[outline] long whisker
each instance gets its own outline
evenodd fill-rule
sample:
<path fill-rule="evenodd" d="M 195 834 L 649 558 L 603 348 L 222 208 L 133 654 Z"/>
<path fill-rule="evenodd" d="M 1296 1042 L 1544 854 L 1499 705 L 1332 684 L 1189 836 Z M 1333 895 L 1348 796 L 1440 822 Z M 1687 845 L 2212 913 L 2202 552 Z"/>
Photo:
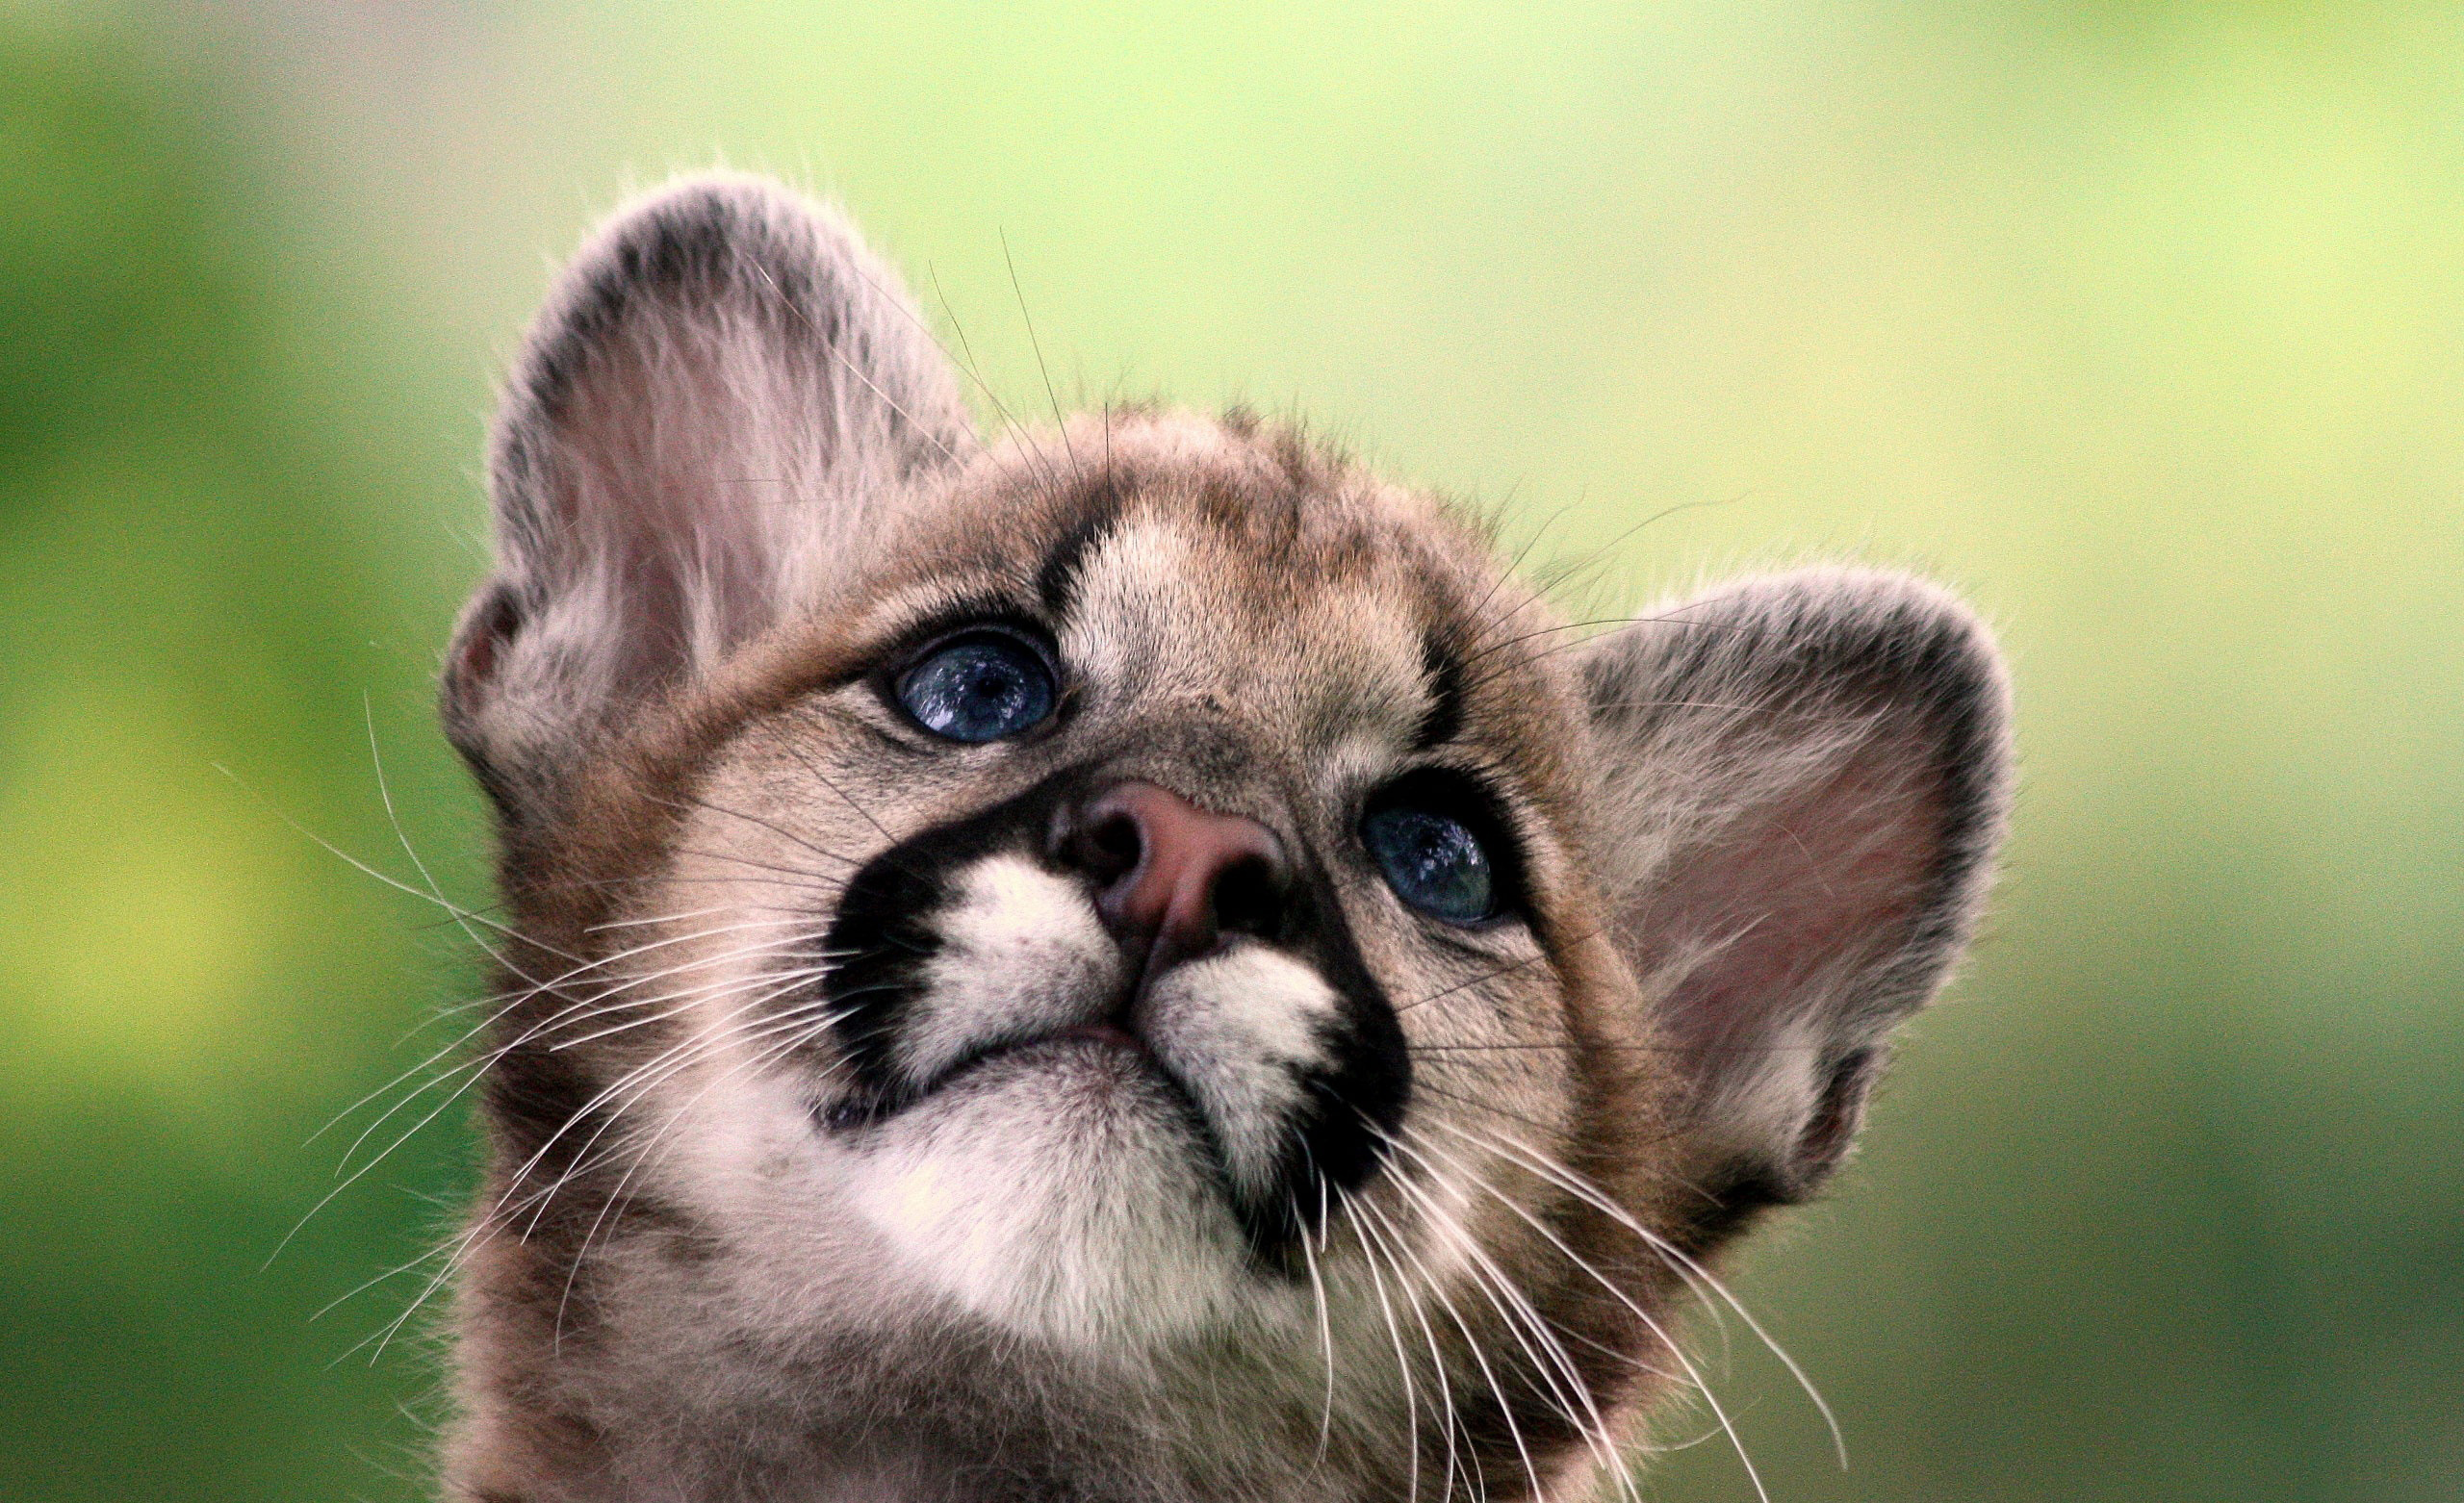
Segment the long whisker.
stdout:
<path fill-rule="evenodd" d="M 1482 985 L 1527 967 L 1552 960 L 1553 956 L 1545 952 L 1505 963 L 1466 980 L 1398 1006 L 1395 1009 L 1399 1014 L 1468 989 Z M 1597 935 L 1598 930 L 1577 937 L 1569 944 L 1579 944 Z"/>
<path fill-rule="evenodd" d="M 1485 1295 L 1558 1403 L 1560 1412 L 1585 1434 L 1602 1465 L 1609 1468 L 1630 1495 L 1631 1482 L 1616 1450 L 1610 1424 L 1599 1409 L 1590 1388 L 1558 1339 L 1558 1330 L 1530 1302 L 1483 1246 L 1437 1205 L 1429 1192 L 1399 1174 L 1394 1183 L 1419 1198 L 1432 1225 L 1444 1227 L 1458 1249 L 1469 1258 L 1479 1276 L 1473 1282 Z M 1401 1134 L 1385 1134 L 1396 1149 L 1423 1161 L 1434 1174 L 1439 1167 L 1410 1140 L 1416 1136 L 1407 1127 Z M 1549 1355 L 1546 1362 L 1524 1336 L 1521 1326 L 1526 1324 Z M 1497 1193 L 1479 1175 L 1467 1176 L 1482 1190 Z M 1519 1448 L 1523 1441 L 1508 1411 L 1505 1417 Z M 1573 1412 L 1578 1405 L 1591 1419 L 1587 1428 Z M 1604 1356 L 1630 1362 L 1623 1354 L 1602 1346 Z M 1557 1373 L 1564 1375 L 1565 1387 L 1558 1384 Z M 1540 1486 L 1534 1476 L 1535 1497 Z"/>
<path fill-rule="evenodd" d="M 653 798 L 646 801 L 673 810 L 680 806 L 695 807 L 758 827 L 819 857 L 853 868 L 862 866 L 860 860 L 819 845 L 769 819 L 711 802 L 697 795 L 688 794 L 675 801 Z"/>
<path fill-rule="evenodd" d="M 518 968 L 479 934 L 472 920 L 447 900 L 439 883 L 411 842 L 397 810 L 382 759 L 381 745 L 374 726 L 372 697 L 363 690 L 363 714 L 372 762 L 381 805 L 398 842 L 427 890 L 428 896 L 449 913 L 465 936 L 505 970 L 519 974 Z"/>
<path fill-rule="evenodd" d="M 1336 1364 L 1329 1306 L 1318 1252 L 1295 1196 L 1293 1208 L 1295 1223 L 1302 1226 L 1300 1241 L 1312 1289 L 1325 1366 L 1326 1385 L 1315 1463 L 1322 1465 L 1330 1441 L 1336 1385 Z M 1319 1237 L 1324 1237 L 1327 1222 L 1326 1181 L 1322 1174 L 1312 1173 L 1319 1191 L 1320 1210 L 1317 1226 Z M 1305 1139 L 1299 1139 L 1304 1152 L 1308 1151 Z"/>
<path fill-rule="evenodd" d="M 552 1347 L 560 1347 L 562 1327 L 575 1284 L 596 1239 L 613 1212 L 620 1220 L 627 1188 L 684 1119 L 710 1092 L 746 1072 L 783 1056 L 843 1016 L 841 1012 L 825 1010 L 817 1020 L 796 1019 L 797 1024 L 811 1023 L 808 1031 L 790 1030 L 785 1042 L 772 1045 L 712 1079 L 683 1104 L 646 1143 L 604 1200 L 573 1257 L 552 1326 Z"/>
<path fill-rule="evenodd" d="M 1023 293 L 1006 234 L 1003 230 L 1000 237 L 1005 262 L 1021 315 L 1043 380 L 1055 423 L 1058 429 L 1074 476 L 1083 474 L 1083 470 L 1074 452 L 1041 348 Z"/>
<path fill-rule="evenodd" d="M 1568 1245 L 1560 1236 L 1511 1197 L 1493 1190 L 1493 1196 L 1558 1250 L 1559 1255 L 1587 1275 L 1622 1305 L 1670 1352 L 1690 1385 L 1699 1392 L 1727 1436 L 1761 1503 L 1771 1503 L 1769 1493 L 1731 1417 L 1695 1363 L 1687 1357 L 1672 1334 L 1613 1280 Z M 1440 1121 L 1437 1126 L 1476 1143 L 1480 1139 Z"/>
<path fill-rule="evenodd" d="M 1460 1250 L 1469 1250 L 1474 1255 L 1476 1273 L 1485 1267 L 1520 1305 L 1522 1297 L 1484 1256 L 1476 1243 L 1441 1209 L 1427 1189 L 1413 1183 L 1410 1176 L 1399 1173 L 1391 1181 L 1421 1207 L 1424 1219 L 1433 1230 L 1444 1229 Z M 1545 1494 L 1533 1463 L 1504 1390 L 1483 1355 L 1479 1341 L 1449 1301 L 1447 1310 L 1455 1319 L 1500 1403 L 1500 1413 L 1531 1482 L 1535 1499 Z M 1575 1418 L 1552 1372 L 1507 1312 L 1485 1276 L 1474 1280 L 1530 1362 L 1537 1376 L 1547 1382 L 1562 1412 L 1571 1420 Z M 1587 1408 L 1591 1400 L 1585 1386 L 1536 1312 L 1532 1312 L 1533 1331 L 1556 1359 Z M 1383 1134 L 1399 1149 L 1402 1145 L 1390 1134 Z"/>
<path fill-rule="evenodd" d="M 360 1344 L 375 1343 L 372 1362 L 425 1303 L 446 1285 L 478 1242 L 494 1229 L 511 1230 L 509 1215 L 518 1215 L 526 1208 L 533 1208 L 532 1230 L 558 1190 L 584 1165 L 590 1147 L 633 1103 L 629 1101 L 617 1108 L 577 1154 L 575 1166 L 550 1185 L 516 1196 L 541 1155 L 536 1155 L 509 1179 L 507 1194 L 474 1217 L 462 1235 L 443 1254 L 441 1265 L 401 1313 Z M 742 1026 L 734 1020 L 762 1002 L 757 998 L 729 1015 L 709 1035 L 684 1041 L 622 1078 L 611 1089 L 650 1083 L 638 1080 L 645 1072 L 682 1064 L 720 1042 Z M 608 1092 L 604 1092 L 578 1110 L 541 1147 L 542 1156 L 571 1127 L 603 1106 Z"/>
<path fill-rule="evenodd" d="M 1419 1410 L 1410 1364 L 1386 1289 L 1376 1252 L 1363 1229 L 1355 1209 L 1354 1197 L 1337 1185 L 1337 1200 L 1359 1243 L 1394 1348 L 1408 1421 L 1408 1500 L 1417 1503 L 1420 1472 Z"/>
<path fill-rule="evenodd" d="M 1437 1389 L 1432 1402 L 1443 1423 L 1442 1437 L 1447 1452 L 1443 1499 L 1456 1496 L 1455 1481 L 1463 1468 L 1458 1453 L 1459 1416 L 1451 1395 L 1446 1362 L 1421 1305 L 1420 1289 L 1410 1286 L 1401 1262 L 1408 1250 L 1391 1224 L 1367 1197 L 1354 1197 L 1353 1206 L 1362 1218 L 1356 1226 L 1385 1248 L 1410 1315 L 1419 1326 L 1432 1359 L 1432 1374 Z M 1422 1265 L 1424 1282 L 1427 1280 L 1425 1265 Z M 1394 1235 L 1392 1241 L 1380 1232 Z"/>
<path fill-rule="evenodd" d="M 538 1146 L 529 1158 L 508 1177 L 508 1185 L 523 1185 L 561 1139 L 576 1125 L 596 1114 L 649 1075 L 680 1057 L 689 1057 L 695 1052 L 714 1047 L 726 1035 L 723 1030 L 704 1038 L 688 1038 L 685 1042 L 627 1072 L 581 1106 Z M 610 1113 L 598 1132 L 603 1133 L 622 1114 L 623 1107 Z M 730 1018 L 741 1015 L 752 1004 L 731 1010 Z M 761 985 L 761 979 L 757 979 L 746 986 Z M 591 1141 L 595 1142 L 599 1134 L 594 1132 Z"/>
<path fill-rule="evenodd" d="M 267 1267 L 323 1208 L 388 1159 L 394 1153 L 440 1116 L 486 1074 L 486 1070 L 537 1032 L 533 1032 L 495 1052 L 485 1059 L 462 1066 L 447 1075 L 468 1071 L 465 1081 L 379 1152 L 343 1177 L 291 1229 L 269 1256 Z M 347 1167 L 349 1158 L 376 1129 L 432 1086 L 424 1086 L 404 1098 L 368 1127 L 346 1152 L 343 1164 Z"/>
<path fill-rule="evenodd" d="M 1447 1089 L 1422 1078 L 1416 1073 L 1413 1083 L 1414 1091 L 1424 1090 L 1463 1106 L 1511 1121 L 1544 1134 L 1554 1131 L 1548 1125 L 1512 1111 L 1499 1105 L 1492 1099 Z"/>
<path fill-rule="evenodd" d="M 1569 1168 L 1525 1145 L 1492 1145 L 1525 1162 L 1526 1166 L 1602 1211 L 1677 1269 L 1689 1284 L 1707 1289 L 1739 1317 L 1786 1370 L 1823 1418 L 1839 1464 L 1844 1469 L 1848 1463 L 1843 1432 L 1832 1408 L 1798 1361 L 1777 1342 L 1746 1306 L 1700 1262 L 1666 1238 L 1645 1227 L 1602 1189 Z"/>
<path fill-rule="evenodd" d="M 790 737 L 782 732 L 777 739 L 782 748 L 803 767 L 808 774 L 834 795 L 894 848 L 900 839 L 836 781 L 824 773 L 808 753 Z M 806 710 L 803 715 L 809 718 L 811 711 Z"/>
<path fill-rule="evenodd" d="M 1395 1261 L 1400 1280 L 1400 1258 L 1408 1258 L 1421 1276 L 1421 1286 L 1435 1300 L 1446 1316 L 1461 1331 L 1477 1365 L 1500 1401 L 1500 1413 L 1512 1427 L 1511 1411 L 1479 1347 L 1480 1343 L 1426 1262 L 1399 1227 L 1366 1196 L 1359 1199 L 1360 1210 L 1385 1231 L 1388 1246 L 1400 1254 Z M 1447 1364 L 1422 1308 L 1417 1290 L 1410 1303 L 1429 1347 L 1447 1422 L 1449 1495 L 1452 1493 L 1452 1479 L 1457 1474 L 1456 1441 L 1462 1419 L 1451 1395 Z M 1485 1503 L 1487 1492 L 1486 1475 L 1466 1463 L 1461 1470 L 1471 1479 L 1476 1495 Z M 1400 1187 L 1406 1181 L 1398 1174 L 1391 1181 Z"/>
<path fill-rule="evenodd" d="M 1488 608 L 1507 583 L 1520 575 L 1523 563 L 1551 528 L 1574 508 L 1570 505 L 1560 507 L 1544 520 L 1523 546 L 1496 575 L 1488 590 L 1475 605 L 1465 614 L 1484 629 L 1491 623 L 1487 615 Z M 1510 611 L 1513 605 L 1510 601 L 1504 610 Z"/>
<path fill-rule="evenodd" d="M 436 903 L 458 921 L 464 920 L 480 925 L 499 934 L 569 961 L 576 958 L 488 917 L 479 911 L 459 905 L 399 879 L 341 849 L 267 801 L 227 766 L 215 762 L 214 769 L 260 800 L 275 818 L 331 855 L 388 887 L 428 903 Z"/>
<path fill-rule="evenodd" d="M 818 1019 L 798 1017 L 742 1032 L 746 1039 L 787 1033 L 791 1036 L 761 1050 L 713 1078 L 678 1108 L 641 1147 L 613 1188 L 605 1194 L 589 1229 L 574 1254 L 552 1328 L 555 1341 L 560 1342 L 563 1317 L 574 1285 L 595 1240 L 613 1216 L 621 1220 L 627 1191 L 635 1176 L 648 1164 L 670 1136 L 710 1092 L 746 1072 L 786 1053 L 834 1020 L 836 1013 L 826 1013 Z M 548 1205 L 567 1183 L 600 1164 L 588 1157 L 598 1138 L 595 1134 L 591 1144 L 585 1144 L 572 1169 L 538 1193 L 538 1216 L 544 1216 Z M 642 1089 L 619 1113 L 642 1098 L 648 1091 L 694 1063 L 694 1052 L 689 1052 L 656 1081 L 644 1083 Z"/>
<path fill-rule="evenodd" d="M 539 992 L 536 986 L 526 985 L 497 992 L 443 1009 L 446 1015 L 494 1004 L 503 1004 L 500 1010 L 461 1032 L 449 1043 L 342 1109 L 304 1140 L 303 1146 L 311 1144 L 350 1118 L 350 1116 L 427 1067 L 461 1049 L 481 1030 Z M 607 964 L 610 956 L 579 965 L 545 984 L 556 986 L 586 971 Z M 405 1042 L 430 1025 L 424 1022 L 397 1042 Z"/>
<path fill-rule="evenodd" d="M 943 313 L 948 318 L 965 358 L 960 365 L 992 404 L 997 414 L 1010 430 L 1016 433 L 1032 452 L 1049 486 L 1056 492 L 1061 488 L 1061 476 L 1030 428 L 1022 422 L 1002 400 L 998 394 L 981 375 L 964 330 L 938 280 L 937 268 L 928 264 L 927 273 Z M 944 354 L 948 354 L 946 346 L 941 346 Z"/>
<path fill-rule="evenodd" d="M 610 1002 L 625 992 L 702 965 L 724 965 L 788 944 L 803 942 L 800 932 L 769 944 L 741 946 L 726 955 L 627 977 L 586 996 L 570 999 L 565 1006 L 478 1059 L 458 1068 L 489 1065 L 572 1018 L 596 1008 L 619 1010 L 640 1006 L 641 1002 Z M 635 946 L 579 966 L 541 985 L 518 988 L 495 998 L 504 1006 L 464 1032 L 458 1038 L 396 1079 L 396 1083 L 456 1050 L 527 1002 L 553 994 L 580 976 L 659 949 L 747 930 L 799 922 L 795 919 L 771 919 L 707 928 Z"/>

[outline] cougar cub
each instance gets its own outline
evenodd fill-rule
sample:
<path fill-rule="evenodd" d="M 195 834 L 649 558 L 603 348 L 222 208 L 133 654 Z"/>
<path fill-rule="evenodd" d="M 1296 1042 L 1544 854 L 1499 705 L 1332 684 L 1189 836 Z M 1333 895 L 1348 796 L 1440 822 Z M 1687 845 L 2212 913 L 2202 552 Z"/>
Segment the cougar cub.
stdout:
<path fill-rule="evenodd" d="M 1270 422 L 1136 409 L 980 439 L 947 362 L 893 273 L 834 214 L 759 180 L 698 178 L 629 206 L 563 275 L 507 383 L 489 469 L 500 557 L 449 650 L 444 721 L 493 802 L 501 836 L 504 996 L 486 1064 L 487 1185 L 458 1252 L 460 1414 L 447 1492 L 470 1503 L 744 1500 L 1495 1500 L 1582 1496 L 1652 1399 L 1699 1387 L 1677 1326 L 1720 1251 L 1766 1208 L 1805 1198 L 1843 1158 L 1895 1026 L 1933 993 L 1974 922 L 2006 802 L 2005 686 L 1972 616 L 1927 584 L 1841 569 L 1751 578 L 1585 637 L 1504 572 L 1479 524 Z"/>

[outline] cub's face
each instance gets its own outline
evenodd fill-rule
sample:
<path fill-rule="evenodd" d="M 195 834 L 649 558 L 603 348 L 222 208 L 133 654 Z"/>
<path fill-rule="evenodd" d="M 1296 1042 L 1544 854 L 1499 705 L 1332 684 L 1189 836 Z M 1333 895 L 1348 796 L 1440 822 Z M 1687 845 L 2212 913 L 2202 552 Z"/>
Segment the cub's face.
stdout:
<path fill-rule="evenodd" d="M 1111 473 L 1055 487 L 1026 447 L 988 458 L 954 481 L 957 525 L 928 523 L 826 646 L 808 636 L 752 673 L 771 701 L 726 731 L 682 801 L 661 879 L 646 884 L 637 930 L 679 934 L 700 989 L 685 1031 L 712 1047 L 656 1093 L 675 1136 L 722 1160 L 741 1142 L 792 1145 L 719 1178 L 692 1171 L 675 1192 L 833 1245 L 814 1276 L 843 1273 L 852 1228 L 870 1243 L 867 1280 L 932 1292 L 1017 1329 L 1086 1343 L 1191 1331 L 1307 1291 L 1307 1267 L 1329 1236 L 1358 1245 L 1362 1219 L 1487 1221 L 1499 1213 L 1473 1182 L 1514 1178 L 1488 1142 L 1510 1124 L 1554 1159 L 1583 1095 L 1569 1087 L 1591 1034 L 1552 955 L 1596 908 L 1573 861 L 1567 742 L 1580 731 L 1575 692 L 1539 612 L 1436 510 L 1287 446 L 1184 420 L 1115 420 Z"/>
<path fill-rule="evenodd" d="M 1845 1153 L 1894 1025 L 1929 996 L 1967 932 L 1999 826 L 2006 777 L 2001 680 L 1981 629 L 1946 596 L 1899 577 L 1828 570 L 1744 582 L 1583 638 L 1508 576 L 1476 525 L 1254 419 L 1113 411 L 985 446 L 895 279 L 824 212 L 758 183 L 687 183 L 623 216 L 568 273 L 508 391 L 493 465 L 500 567 L 466 615 L 446 670 L 446 720 L 501 816 L 508 996 L 488 1058 L 491 1182 L 466 1241 L 465 1350 L 478 1491 L 519 1438 L 546 1473 L 627 1464 L 675 1489 L 676 1411 L 706 1449 L 783 1425 L 816 1455 L 886 1454 L 964 1468 L 989 1414 L 1014 1463 L 1092 1496 L 1514 1496 L 1608 1457 L 1634 1399 L 1696 1378 L 1671 1326 L 1712 1255 L 1761 1208 L 1806 1195 Z"/>

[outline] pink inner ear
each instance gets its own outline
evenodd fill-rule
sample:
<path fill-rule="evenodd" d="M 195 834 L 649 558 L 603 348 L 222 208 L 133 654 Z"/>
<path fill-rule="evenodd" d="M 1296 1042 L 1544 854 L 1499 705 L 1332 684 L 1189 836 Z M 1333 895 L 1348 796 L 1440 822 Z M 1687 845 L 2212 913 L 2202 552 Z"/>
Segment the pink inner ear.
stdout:
<path fill-rule="evenodd" d="M 1813 1010 L 1846 1008 L 1856 1002 L 1855 973 L 1887 960 L 1906 944 L 1944 852 L 1940 786 L 1920 747 L 1903 738 L 1867 738 L 1817 779 L 1778 791 L 1768 802 L 1736 811 L 1671 856 L 1665 879 L 1650 887 L 1629 914 L 1646 972 L 1701 946 L 1709 951 L 1683 975 L 1666 1000 L 1663 1018 L 1707 1079 L 1718 1077 L 1725 1056 L 1780 1044 L 1783 1026 Z M 1817 1025 L 1816 1039 L 1833 1032 Z"/>
<path fill-rule="evenodd" d="M 660 340 L 636 330 L 609 341 L 578 375 L 557 420 L 560 450 L 549 494 L 554 524 L 564 530 L 568 568 L 600 574 L 618 618 L 605 623 L 619 660 L 616 682 L 639 686 L 685 663 L 699 629 L 731 646 L 760 623 L 771 604 L 767 555 L 781 546 L 782 517 L 798 501 L 795 443 L 776 443 L 779 413 L 800 410 L 781 372 L 732 347 L 719 328 L 698 326 L 680 317 L 660 325 Z"/>

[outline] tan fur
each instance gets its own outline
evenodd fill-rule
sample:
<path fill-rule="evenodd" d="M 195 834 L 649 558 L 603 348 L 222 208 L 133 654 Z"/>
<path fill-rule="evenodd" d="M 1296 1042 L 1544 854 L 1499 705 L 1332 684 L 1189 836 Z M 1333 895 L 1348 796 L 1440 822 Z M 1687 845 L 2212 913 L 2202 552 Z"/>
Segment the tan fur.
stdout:
<path fill-rule="evenodd" d="M 508 399 L 494 482 L 507 547 L 448 661 L 448 724 L 500 805 L 513 944 L 490 1065 L 491 1174 L 461 1252 L 461 1427 L 448 1465 L 450 1496 L 495 1503 L 635 1499 L 1433 1499 L 1581 1495 L 1651 1397 L 1693 1383 L 1675 1327 L 1709 1259 L 1768 1204 L 1807 1195 L 1845 1150 L 1890 1026 L 1930 996 L 1973 922 L 2005 799 L 2002 689 L 1989 646 L 1961 608 L 1927 586 L 1844 572 L 1757 581 L 1585 641 L 1498 565 L 1478 526 L 1292 433 L 1249 418 L 1112 410 L 979 446 L 903 293 L 833 218 L 760 184 L 687 183 L 622 215 L 569 273 Z M 1159 1069 L 1031 1042 L 888 1116 L 868 1118 L 823 936 L 903 861 L 944 860 L 927 980 L 900 1006 L 896 1048 L 963 1051 L 980 1031 L 1040 1038 L 1127 974 L 1075 878 L 1034 855 L 944 855 L 939 840 L 1079 777 L 1142 782 L 1274 831 L 1332 898 L 1312 921 L 1366 979 L 1249 938 L 1141 983 Z M 1399 903 L 1360 847 L 1360 809 L 1406 772 L 1449 768 L 1494 792 L 1523 877 L 1514 912 L 1451 929 Z M 1062 714 L 1014 741 L 937 746 L 885 700 L 881 674 L 933 624 L 994 616 L 1048 631 L 1066 680 Z M 1350 1190 L 1262 1210 L 1234 1189 L 1245 1156 L 1278 1155 L 1341 1013 L 1399 1025 L 1409 1105 Z M 787 481 L 783 513 L 746 503 L 747 477 Z"/>

